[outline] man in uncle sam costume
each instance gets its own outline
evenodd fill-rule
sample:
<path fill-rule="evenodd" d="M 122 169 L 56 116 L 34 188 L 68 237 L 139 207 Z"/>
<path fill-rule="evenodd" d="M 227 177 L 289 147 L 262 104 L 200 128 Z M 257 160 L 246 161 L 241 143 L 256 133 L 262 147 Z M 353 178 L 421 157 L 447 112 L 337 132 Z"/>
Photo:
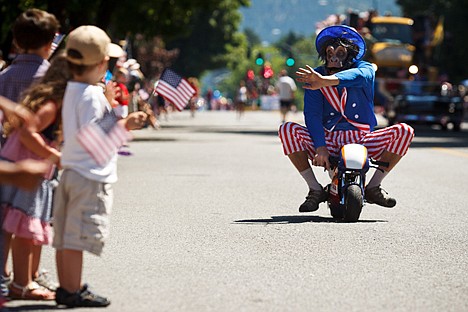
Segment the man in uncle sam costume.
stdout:
<path fill-rule="evenodd" d="M 390 197 L 381 187 L 381 182 L 406 153 L 414 136 L 414 130 L 406 124 L 398 124 L 374 131 L 377 122 L 374 112 L 374 89 L 375 71 L 370 63 L 362 60 L 366 49 L 365 41 L 355 29 L 342 25 L 326 27 L 318 35 L 315 42 L 316 48 L 323 65 L 316 68 L 307 65 L 296 72 L 298 82 L 304 83 L 304 109 L 305 127 L 293 122 L 286 122 L 280 126 L 279 133 L 284 152 L 307 183 L 309 191 L 305 201 L 299 208 L 299 212 L 310 212 L 318 209 L 320 203 L 327 200 L 328 194 L 317 180 L 309 162 L 311 160 L 313 165 L 330 168 L 329 155 L 337 156 L 343 145 L 353 143 L 363 144 L 367 149 L 369 157 L 389 163 L 389 166 L 375 172 L 365 189 L 365 198 L 367 202 L 390 208 L 396 206 L 396 200 Z"/>

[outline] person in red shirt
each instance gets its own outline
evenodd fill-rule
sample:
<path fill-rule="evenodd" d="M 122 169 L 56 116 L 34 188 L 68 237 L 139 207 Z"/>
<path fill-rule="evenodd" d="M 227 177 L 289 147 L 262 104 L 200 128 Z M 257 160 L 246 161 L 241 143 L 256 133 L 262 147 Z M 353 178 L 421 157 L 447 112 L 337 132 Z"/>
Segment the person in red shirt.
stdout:
<path fill-rule="evenodd" d="M 114 79 L 117 85 L 120 90 L 119 94 L 116 98 L 118 105 L 114 109 L 117 116 L 121 118 L 126 118 L 128 115 L 128 106 L 130 97 L 129 92 L 126 85 L 127 81 L 128 71 L 124 68 L 118 68 L 114 76 Z"/>

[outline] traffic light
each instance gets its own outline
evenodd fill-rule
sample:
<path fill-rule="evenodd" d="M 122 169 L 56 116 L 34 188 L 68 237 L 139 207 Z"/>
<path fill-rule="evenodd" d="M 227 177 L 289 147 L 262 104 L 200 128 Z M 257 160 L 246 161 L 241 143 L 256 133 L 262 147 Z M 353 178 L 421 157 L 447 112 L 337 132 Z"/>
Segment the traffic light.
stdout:
<path fill-rule="evenodd" d="M 264 64 L 264 61 L 262 53 L 258 53 L 255 61 L 256 65 L 259 65 L 260 66 Z"/>
<path fill-rule="evenodd" d="M 287 59 L 286 60 L 286 65 L 290 67 L 294 66 L 295 62 L 294 56 L 291 54 L 289 54 Z"/>

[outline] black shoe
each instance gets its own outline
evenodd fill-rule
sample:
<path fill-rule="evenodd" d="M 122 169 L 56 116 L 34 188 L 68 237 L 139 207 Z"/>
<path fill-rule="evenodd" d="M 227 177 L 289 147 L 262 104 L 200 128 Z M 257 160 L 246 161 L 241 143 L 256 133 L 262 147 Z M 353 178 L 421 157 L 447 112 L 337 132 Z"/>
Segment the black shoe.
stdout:
<path fill-rule="evenodd" d="M 64 305 L 68 307 L 106 307 L 111 303 L 108 299 L 100 296 L 90 291 L 86 283 L 82 288 L 82 289 L 75 293 L 71 293 L 60 287 L 56 291 L 56 303 L 59 305 Z"/>
<path fill-rule="evenodd" d="M 323 189 L 319 190 L 313 190 L 311 189 L 306 197 L 306 199 L 304 203 L 299 207 L 299 212 L 312 212 L 318 210 L 319 206 L 320 203 L 326 201 L 328 197 L 328 193 Z"/>
<path fill-rule="evenodd" d="M 391 208 L 395 206 L 396 204 L 396 200 L 388 195 L 388 193 L 384 190 L 379 186 L 371 188 L 366 188 L 365 191 L 365 198 L 368 203 L 372 204 L 376 204 L 384 207 Z"/>

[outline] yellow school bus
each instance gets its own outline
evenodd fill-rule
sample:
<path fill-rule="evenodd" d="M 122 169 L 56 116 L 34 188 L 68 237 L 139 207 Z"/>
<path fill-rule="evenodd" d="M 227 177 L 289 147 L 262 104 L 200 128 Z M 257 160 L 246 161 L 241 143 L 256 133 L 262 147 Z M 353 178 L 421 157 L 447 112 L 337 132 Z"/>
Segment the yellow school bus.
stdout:
<path fill-rule="evenodd" d="M 412 34 L 412 28 L 414 21 L 409 18 L 389 16 L 380 16 L 372 18 L 373 29 L 372 29 L 371 36 L 372 34 L 370 50 L 370 58 L 369 60 L 377 65 L 379 69 L 389 68 L 400 69 L 406 68 L 407 70 L 412 64 L 413 56 L 415 49 Z"/>

